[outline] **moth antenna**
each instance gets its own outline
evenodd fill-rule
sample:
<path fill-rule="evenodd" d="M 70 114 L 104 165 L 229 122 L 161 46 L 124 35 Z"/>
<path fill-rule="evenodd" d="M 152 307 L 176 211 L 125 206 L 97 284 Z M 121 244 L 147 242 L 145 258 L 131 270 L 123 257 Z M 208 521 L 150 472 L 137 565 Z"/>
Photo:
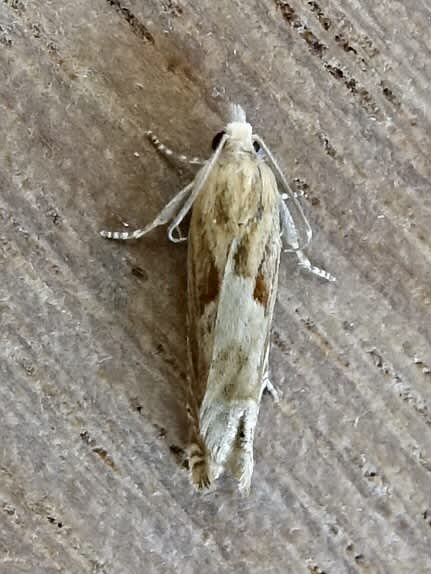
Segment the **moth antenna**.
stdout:
<path fill-rule="evenodd" d="M 313 274 L 317 276 L 330 282 L 336 282 L 336 277 L 331 274 L 325 270 L 313 265 L 310 261 L 300 249 L 296 252 L 299 263 L 299 266 Z"/>
<path fill-rule="evenodd" d="M 168 228 L 168 236 L 171 241 L 177 243 L 187 240 L 182 237 L 176 238 L 173 234 L 174 230 L 179 227 L 179 226 L 190 210 L 196 198 L 204 186 L 211 172 L 219 157 L 224 145 L 227 140 L 228 136 L 224 134 L 218 146 L 210 158 L 198 173 L 195 179 L 193 190 L 176 216 Z"/>
<path fill-rule="evenodd" d="M 243 108 L 238 104 L 230 104 L 230 121 L 232 122 L 236 122 L 245 123 L 246 121 L 246 114 Z"/>
<path fill-rule="evenodd" d="M 253 140 L 259 144 L 265 153 L 271 165 L 275 171 L 287 194 L 291 199 L 299 213 L 304 223 L 306 238 L 304 244 L 293 247 L 294 251 L 305 249 L 310 243 L 312 239 L 312 231 L 311 227 L 299 201 L 292 190 L 277 161 L 261 137 L 255 134 L 253 136 Z"/>
<path fill-rule="evenodd" d="M 161 142 L 154 133 L 150 130 L 145 132 L 145 133 L 156 149 L 160 153 L 166 157 L 172 159 L 185 163 L 197 165 L 204 165 L 206 160 L 195 156 L 190 158 L 184 154 L 180 154 L 174 151 L 170 148 Z"/>
<path fill-rule="evenodd" d="M 227 135 L 224 135 L 214 153 L 197 175 L 194 181 L 189 184 L 182 190 L 166 205 L 153 222 L 144 227 L 135 230 L 117 231 L 102 230 L 99 234 L 106 238 L 126 240 L 137 239 L 159 226 L 171 222 L 168 231 L 168 236 L 169 240 L 175 243 L 185 242 L 187 238 L 182 236 L 179 226 L 191 208 L 197 196 L 204 185 L 218 158 L 227 139 Z M 176 231 L 178 235 L 174 235 Z"/>

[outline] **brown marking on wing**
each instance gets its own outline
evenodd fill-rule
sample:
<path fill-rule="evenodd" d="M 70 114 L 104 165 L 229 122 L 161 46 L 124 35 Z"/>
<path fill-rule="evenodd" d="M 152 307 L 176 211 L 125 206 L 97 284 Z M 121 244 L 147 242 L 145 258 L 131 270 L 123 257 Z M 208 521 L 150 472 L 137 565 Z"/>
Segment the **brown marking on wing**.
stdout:
<path fill-rule="evenodd" d="M 230 159 L 214 169 L 194 204 L 191 220 L 188 250 L 188 352 L 190 364 L 190 392 L 198 411 L 205 394 L 210 366 L 214 360 L 214 341 L 218 304 L 225 275 L 228 254 L 234 243 L 232 270 L 236 276 L 249 280 L 250 296 L 254 295 L 256 302 L 263 305 L 266 321 L 262 328 L 269 331 L 276 290 L 277 269 L 280 246 L 279 241 L 278 194 L 275 180 L 267 166 L 263 165 L 257 171 L 255 163 L 243 158 L 239 159 Z M 258 372 L 250 397 L 250 389 L 239 390 L 227 384 L 223 395 L 258 400 L 261 376 Z M 224 367 L 220 366 L 220 371 L 224 373 Z M 232 373 L 232 380 L 237 379 Z"/>
<path fill-rule="evenodd" d="M 239 342 L 232 341 L 228 347 L 217 354 L 215 358 L 215 371 L 223 374 L 223 384 L 220 397 L 228 403 L 239 401 L 258 401 L 260 390 L 260 382 L 256 385 L 250 384 L 250 380 L 241 376 L 242 371 L 247 368 L 249 361 L 249 347 L 245 347 Z M 232 356 L 235 356 L 235 363 L 232 362 Z"/>
<path fill-rule="evenodd" d="M 241 240 L 234 255 L 234 269 L 237 275 L 244 277 L 250 276 L 249 265 L 250 247 L 252 231 L 247 234 L 243 235 Z"/>
<path fill-rule="evenodd" d="M 269 293 L 267 287 L 265 283 L 265 279 L 261 271 L 260 271 L 256 277 L 254 290 L 253 294 L 253 298 L 261 304 L 266 309 L 269 297 Z"/>
<path fill-rule="evenodd" d="M 214 213 L 217 224 L 221 224 L 225 225 L 229 223 L 230 220 L 225 198 L 224 197 L 222 192 L 217 194 L 214 205 Z"/>
<path fill-rule="evenodd" d="M 204 345 L 205 338 L 211 333 L 216 315 L 216 307 L 213 313 L 208 312 L 213 302 L 217 301 L 221 287 L 221 280 L 212 251 L 209 249 L 205 226 L 201 225 L 201 213 L 194 213 L 195 219 L 191 222 L 193 233 L 189 236 L 188 269 L 188 325 L 187 332 L 190 380 L 190 391 L 198 411 L 206 389 L 206 383 L 211 353 L 211 349 Z"/>
<path fill-rule="evenodd" d="M 199 295 L 200 311 L 201 315 L 202 315 L 206 306 L 217 298 L 219 294 L 220 288 L 220 283 L 219 274 L 214 262 L 214 258 L 210 258 L 209 262 L 206 279 Z"/>

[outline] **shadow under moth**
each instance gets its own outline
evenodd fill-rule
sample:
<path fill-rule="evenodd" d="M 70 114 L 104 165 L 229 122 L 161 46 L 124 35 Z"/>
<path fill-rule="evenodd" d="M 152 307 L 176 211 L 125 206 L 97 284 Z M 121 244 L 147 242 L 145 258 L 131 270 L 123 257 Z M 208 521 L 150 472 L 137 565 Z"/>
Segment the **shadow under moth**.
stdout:
<path fill-rule="evenodd" d="M 188 296 L 187 339 L 189 363 L 189 392 L 187 408 L 191 435 L 188 450 L 189 465 L 192 483 L 198 488 L 208 487 L 224 470 L 228 470 L 238 479 L 240 492 L 248 494 L 253 468 L 253 440 L 263 391 L 267 388 L 277 400 L 277 394 L 269 379 L 268 363 L 271 324 L 276 297 L 281 247 L 295 253 L 302 267 L 329 281 L 335 280 L 329 273 L 312 265 L 303 250 L 312 238 L 311 229 L 299 202 L 269 149 L 258 135 L 254 134 L 240 105 L 232 105 L 230 123 L 213 139 L 213 152 L 208 160 L 191 159 L 175 153 L 160 142 L 151 132 L 147 132 L 155 147 L 162 153 L 178 160 L 202 165 L 195 178 L 168 203 L 152 223 L 141 229 L 121 231 L 101 231 L 101 236 L 112 239 L 138 239 L 160 225 L 168 224 L 168 237 L 172 242 L 188 241 Z M 179 226 L 191 208 L 192 212 L 188 238 L 183 237 Z M 295 222 L 299 219 L 303 225 L 301 233 Z"/>

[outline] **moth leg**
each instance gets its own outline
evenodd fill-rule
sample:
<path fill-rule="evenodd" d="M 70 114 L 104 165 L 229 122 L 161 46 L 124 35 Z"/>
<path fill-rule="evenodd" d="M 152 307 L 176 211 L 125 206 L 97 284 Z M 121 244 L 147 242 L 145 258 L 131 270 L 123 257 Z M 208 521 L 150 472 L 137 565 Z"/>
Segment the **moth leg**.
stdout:
<path fill-rule="evenodd" d="M 152 230 L 157 227 L 167 223 L 174 219 L 180 209 L 189 198 L 193 191 L 194 181 L 192 181 L 176 195 L 173 197 L 152 222 L 143 228 L 125 231 L 114 231 L 104 230 L 100 231 L 100 236 L 110 239 L 119 239 L 123 240 L 134 239 L 138 239 Z"/>
<path fill-rule="evenodd" d="M 300 267 L 326 280 L 330 282 L 336 282 L 336 277 L 331 274 L 323 269 L 313 265 L 304 253 L 300 250 L 296 251 L 296 255 L 298 259 Z"/>
<path fill-rule="evenodd" d="M 313 265 L 301 249 L 299 249 L 299 242 L 298 233 L 292 217 L 282 197 L 280 197 L 280 212 L 281 228 L 287 244 L 289 245 L 296 255 L 299 262 L 300 267 L 330 282 L 335 282 L 337 279 L 325 270 Z"/>
<path fill-rule="evenodd" d="M 283 196 L 287 198 L 290 197 L 292 201 L 292 205 L 295 209 L 305 225 L 305 241 L 300 247 L 298 235 L 295 225 L 293 225 L 296 241 L 296 245 L 291 247 L 295 249 L 303 249 L 312 241 L 312 230 L 307 218 L 296 195 L 292 190 L 278 163 L 265 143 L 257 134 L 254 134 L 253 141 L 258 143 L 265 154 L 278 179 L 278 180 L 285 192 L 280 198 L 280 203 L 282 203 Z M 293 219 L 289 211 L 289 216 L 293 223 Z M 281 217 L 284 218 L 283 213 L 281 213 Z M 283 207 L 288 211 L 287 206 Z"/>
<path fill-rule="evenodd" d="M 192 191 L 188 196 L 168 228 L 168 236 L 171 241 L 177 243 L 184 241 L 188 238 L 183 237 L 179 226 L 191 208 L 196 198 L 202 189 L 219 157 L 227 138 L 226 133 L 222 138 L 218 146 L 208 161 L 206 161 L 204 166 L 200 169 L 193 182 L 193 187 Z M 176 231 L 177 236 L 173 235 Z"/>
<path fill-rule="evenodd" d="M 99 233 L 104 237 L 111 239 L 138 239 L 153 229 L 170 221 L 172 222 L 168 229 L 168 236 L 171 241 L 177 243 L 187 240 L 181 234 L 179 226 L 192 207 L 193 203 L 205 184 L 207 179 L 215 165 L 222 151 L 227 138 L 227 134 L 224 134 L 217 148 L 212 155 L 209 160 L 204 162 L 204 166 L 199 171 L 195 179 L 176 195 L 163 209 L 153 222 L 143 228 L 132 231 L 108 231 L 104 230 Z M 173 233 L 177 232 L 177 238 Z"/>
<path fill-rule="evenodd" d="M 187 451 L 187 455 L 191 481 L 193 485 L 196 489 L 201 490 L 209 487 L 211 483 L 209 470 L 207 453 L 205 447 L 199 434 L 199 430 L 197 425 L 196 418 L 193 414 L 191 406 L 188 403 L 187 408 L 187 414 L 191 430 L 191 434 Z"/>
<path fill-rule="evenodd" d="M 279 394 L 276 388 L 272 383 L 269 377 L 269 372 L 265 373 L 265 374 L 263 378 L 263 383 L 264 391 L 268 392 L 271 396 L 275 402 L 279 402 L 280 398 L 279 399 Z"/>
<path fill-rule="evenodd" d="M 145 132 L 147 136 L 150 140 L 156 149 L 163 155 L 168 158 L 176 160 L 185 163 L 193 164 L 198 165 L 202 165 L 206 162 L 203 159 L 195 156 L 195 157 L 190 158 L 183 154 L 178 153 L 169 148 L 160 141 L 151 130 Z"/>
<path fill-rule="evenodd" d="M 262 384 L 262 392 L 268 392 L 272 397 L 275 402 L 279 402 L 279 394 L 277 390 L 270 380 L 269 354 L 270 345 L 268 344 L 266 353 L 265 358 L 263 375 Z"/>

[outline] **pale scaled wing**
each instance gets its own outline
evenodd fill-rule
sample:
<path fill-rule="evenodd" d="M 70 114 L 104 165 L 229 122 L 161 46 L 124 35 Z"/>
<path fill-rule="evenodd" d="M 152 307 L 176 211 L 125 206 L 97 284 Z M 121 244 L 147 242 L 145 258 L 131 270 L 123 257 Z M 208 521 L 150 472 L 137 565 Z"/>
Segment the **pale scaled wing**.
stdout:
<path fill-rule="evenodd" d="M 200 430 L 207 448 L 217 458 L 225 458 L 241 426 L 241 417 L 251 404 L 259 405 L 262 389 L 263 372 L 277 287 L 280 246 L 280 236 L 278 192 L 274 176 L 268 166 L 251 154 L 223 153 L 194 204 L 189 234 L 188 271 L 188 341 L 191 370 L 192 393 L 195 398 L 196 415 L 200 411 Z M 220 451 L 220 434 L 226 436 L 224 452 Z"/>

